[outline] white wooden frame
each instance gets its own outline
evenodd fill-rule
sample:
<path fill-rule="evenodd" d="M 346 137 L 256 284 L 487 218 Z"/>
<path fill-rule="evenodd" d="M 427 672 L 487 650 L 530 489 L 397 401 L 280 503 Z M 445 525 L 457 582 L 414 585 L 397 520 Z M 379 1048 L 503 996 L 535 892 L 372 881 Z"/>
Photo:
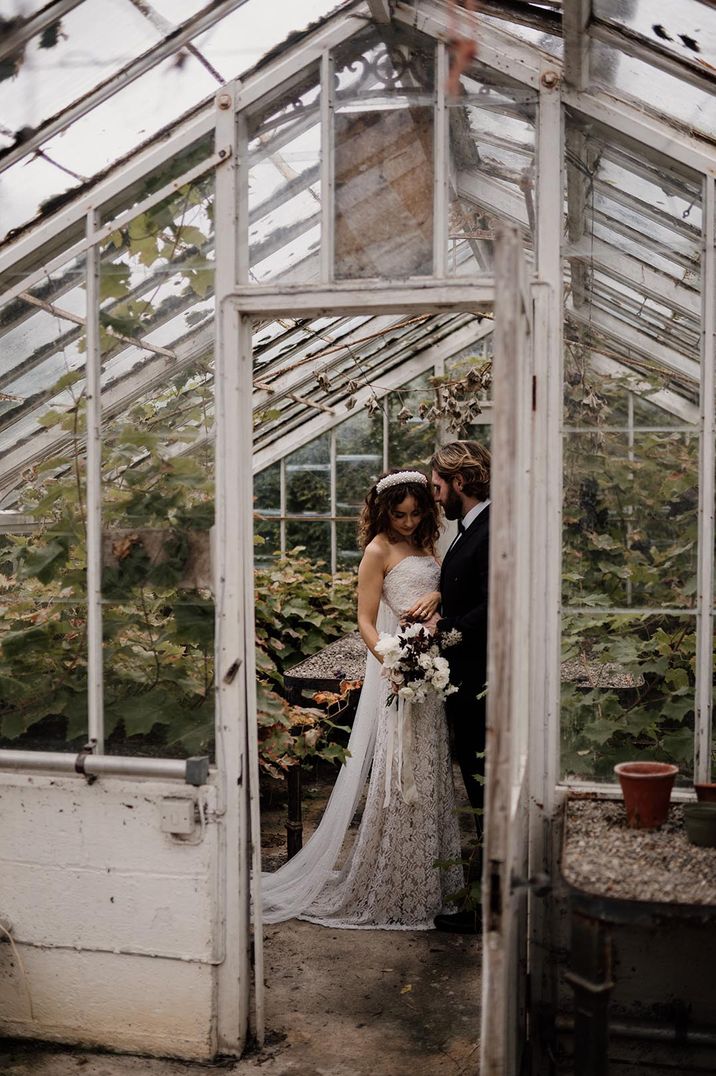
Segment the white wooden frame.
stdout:
<path fill-rule="evenodd" d="M 228 953 L 220 969 L 218 1033 L 222 1050 L 241 1052 L 249 1008 L 250 937 L 246 909 L 250 882 L 249 833 L 257 833 L 258 811 L 255 782 L 248 777 L 257 755 L 250 722 L 255 684 L 251 663 L 253 623 L 249 525 L 250 469 L 245 464 L 252 448 L 241 400 L 250 387 L 250 318 L 301 313 L 484 310 L 492 301 L 492 281 L 468 283 L 458 280 L 400 282 L 389 296 L 386 284 L 331 284 L 330 216 L 331 160 L 327 152 L 320 163 L 323 184 L 322 283 L 314 288 L 250 287 L 243 245 L 224 246 L 217 258 L 217 425 L 222 429 L 217 446 L 217 531 L 220 537 L 217 576 L 217 680 L 220 686 L 217 725 L 217 760 L 225 828 L 223 904 Z M 699 529 L 698 683 L 695 758 L 697 776 L 707 777 L 712 739 L 711 669 L 713 640 L 714 434 L 713 391 L 716 274 L 714 157 L 705 141 L 681 131 L 602 90 L 588 89 L 583 55 L 569 54 L 574 85 L 560 86 L 560 62 L 501 29 L 479 23 L 481 63 L 539 91 L 537 281 L 533 286 L 539 315 L 535 320 L 536 417 L 533 468 L 545 500 L 535 506 L 535 561 L 530 599 L 533 608 L 559 612 L 559 552 L 561 540 L 561 442 L 557 425 L 562 405 L 561 351 L 562 319 L 559 231 L 553 223 L 561 218 L 561 117 L 564 104 L 636 141 L 648 152 L 654 149 L 704 176 L 706 227 L 701 300 L 703 317 Z M 11 297 L 85 250 L 91 267 L 100 235 L 96 213 L 117 201 L 125 190 L 212 129 L 216 119 L 211 102 L 164 140 L 141 151 L 52 218 L 38 222 L 0 251 L 0 272 L 30 263 L 40 250 L 48 251 L 46 264 L 32 270 L 4 296 Z M 387 9 L 384 2 L 357 3 L 249 76 L 244 83 L 233 82 L 219 93 L 216 153 L 190 171 L 193 177 L 215 166 L 223 207 L 234 207 L 216 226 L 225 235 L 237 235 L 239 208 L 245 207 L 246 177 L 238 151 L 237 113 L 311 63 L 320 62 L 325 91 L 330 83 L 329 50 L 352 35 L 371 11 Z M 559 629 L 556 616 L 549 615 L 543 636 L 533 640 L 532 663 L 545 674 L 532 680 L 532 713 L 546 718 L 532 733 L 534 753 L 531 762 L 532 815 L 530 861 L 535 868 L 552 863 L 550 822 L 556 798 L 559 720 Z M 393 17 L 438 39 L 438 72 L 445 72 L 445 46 L 454 29 L 449 11 L 426 0 L 395 3 Z M 257 1002 L 256 1033 L 263 1035 L 260 929 L 254 935 Z M 98 614 L 90 625 L 94 696 L 101 676 L 96 657 L 102 627 Z M 440 189 L 445 124 L 438 109 L 435 189 Z M 81 228 L 82 218 L 91 220 L 86 235 L 58 255 L 64 233 Z M 101 748 L 101 702 L 94 698 L 90 731 Z M 675 287 L 674 303 L 694 314 L 693 296 Z M 330 121 L 330 94 L 323 93 L 321 121 L 326 132 Z M 644 282 L 661 299 L 664 283 L 655 273 Z M 589 0 L 577 0 L 582 25 L 588 18 Z M 252 848 L 254 897 L 256 903 L 257 848 Z M 444 225 L 438 212 L 435 231 L 436 244 Z M 540 956 L 534 947 L 533 989 Z M 436 271 L 445 271 L 436 245 Z M 159 191 L 144 202 L 147 206 L 165 195 Z M 92 453 L 98 451 L 97 434 L 91 432 Z M 227 436 L 231 428 L 240 430 L 240 439 Z M 89 483 L 97 466 L 88 464 Z M 98 580 L 89 587 L 96 598 Z"/>

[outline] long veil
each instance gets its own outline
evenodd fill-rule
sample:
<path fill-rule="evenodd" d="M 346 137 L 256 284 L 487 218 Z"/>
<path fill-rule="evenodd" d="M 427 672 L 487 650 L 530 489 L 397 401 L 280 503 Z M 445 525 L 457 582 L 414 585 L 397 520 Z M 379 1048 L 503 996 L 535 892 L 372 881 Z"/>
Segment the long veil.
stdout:
<path fill-rule="evenodd" d="M 323 887 L 334 869 L 341 847 L 365 786 L 373 756 L 379 712 L 381 665 L 373 655 L 368 653 L 365 677 L 348 745 L 349 756 L 341 768 L 319 825 L 303 849 L 275 872 L 262 874 L 261 890 L 264 923 L 277 923 L 300 915 L 306 910 Z M 397 618 L 387 605 L 381 601 L 376 626 L 378 632 L 394 633 L 397 627 Z"/>

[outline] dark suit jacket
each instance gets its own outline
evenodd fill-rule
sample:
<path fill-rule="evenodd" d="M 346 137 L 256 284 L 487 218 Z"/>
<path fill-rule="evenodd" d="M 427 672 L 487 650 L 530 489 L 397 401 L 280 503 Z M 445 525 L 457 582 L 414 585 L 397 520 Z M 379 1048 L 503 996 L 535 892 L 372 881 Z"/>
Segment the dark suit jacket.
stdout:
<path fill-rule="evenodd" d="M 451 667 L 451 680 L 457 684 L 467 680 L 480 691 L 486 680 L 489 549 L 489 523 L 490 507 L 488 504 L 444 557 L 441 573 L 442 616 L 438 626 L 444 630 L 455 628 L 462 633 L 462 642 L 445 652 Z"/>

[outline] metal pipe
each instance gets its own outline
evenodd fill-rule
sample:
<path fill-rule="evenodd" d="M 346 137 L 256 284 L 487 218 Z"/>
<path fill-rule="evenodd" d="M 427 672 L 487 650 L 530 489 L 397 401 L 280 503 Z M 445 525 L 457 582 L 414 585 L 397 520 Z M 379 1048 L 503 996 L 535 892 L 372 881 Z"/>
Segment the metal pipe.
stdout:
<path fill-rule="evenodd" d="M 448 119 L 446 96 L 446 85 L 448 77 L 447 47 L 443 41 L 438 41 L 436 45 L 435 66 L 434 113 L 434 164 L 433 187 L 433 269 L 435 278 L 442 279 L 447 275 L 446 265 L 448 242 L 448 214 L 450 201 L 448 177 L 449 168 Z"/>
<path fill-rule="evenodd" d="M 714 533 L 715 529 L 714 512 L 714 437 L 715 433 L 714 410 L 714 370 L 716 327 L 714 292 L 716 284 L 716 183 L 711 176 L 704 181 L 704 214 L 702 280 L 702 320 L 700 410 L 698 536 L 697 578 L 696 658 L 694 769 L 695 781 L 711 781 L 711 754 L 713 693 L 712 680 L 713 654 Z"/>
<path fill-rule="evenodd" d="M 332 575 L 337 572 L 337 528 L 336 524 L 337 506 L 337 440 L 336 427 L 334 426 L 330 432 L 329 437 L 330 467 L 330 510 L 331 514 L 330 527 L 330 562 Z"/>
<path fill-rule="evenodd" d="M 97 755 L 84 752 L 79 753 L 14 750 L 0 750 L 0 771 L 12 771 L 63 774 L 90 777 L 106 776 L 119 777 L 140 777 L 179 780 L 197 786 L 207 783 L 209 772 L 209 760 L 207 756 L 195 757 L 183 760 Z"/>
<path fill-rule="evenodd" d="M 617 1021 L 609 1021 L 609 1036 L 666 1043 L 682 1046 L 700 1046 L 716 1048 L 716 1029 L 708 1027 L 696 1027 L 683 1029 L 675 1027 L 666 1027 L 633 1020 L 623 1019 Z M 560 1014 L 554 1022 L 558 1032 L 574 1033 L 575 1024 L 574 1017 Z"/>
<path fill-rule="evenodd" d="M 320 278 L 323 283 L 330 284 L 334 276 L 334 164 L 333 141 L 334 91 L 334 65 L 330 50 L 326 49 L 321 57 L 320 77 L 321 81 L 320 116 L 320 169 L 321 213 L 320 258 Z"/>
<path fill-rule="evenodd" d="M 95 234 L 99 224 L 99 216 L 96 210 L 90 210 L 87 217 L 86 234 L 88 245 L 86 260 L 86 438 L 87 445 L 86 466 L 87 645 L 88 693 L 88 738 L 94 752 L 99 755 L 104 753 L 103 687 L 102 570 L 102 414 L 101 383 L 102 363 L 99 314 L 100 308 L 100 253 Z"/>

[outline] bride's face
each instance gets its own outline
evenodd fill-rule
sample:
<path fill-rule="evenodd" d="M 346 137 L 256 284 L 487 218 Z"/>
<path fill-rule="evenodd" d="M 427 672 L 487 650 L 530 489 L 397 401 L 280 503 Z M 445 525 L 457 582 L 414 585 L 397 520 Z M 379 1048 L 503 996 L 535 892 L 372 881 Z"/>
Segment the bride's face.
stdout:
<path fill-rule="evenodd" d="M 405 539 L 410 539 L 416 530 L 422 518 L 422 513 L 416 500 L 412 495 L 407 495 L 389 514 L 392 528 L 396 535 Z"/>

